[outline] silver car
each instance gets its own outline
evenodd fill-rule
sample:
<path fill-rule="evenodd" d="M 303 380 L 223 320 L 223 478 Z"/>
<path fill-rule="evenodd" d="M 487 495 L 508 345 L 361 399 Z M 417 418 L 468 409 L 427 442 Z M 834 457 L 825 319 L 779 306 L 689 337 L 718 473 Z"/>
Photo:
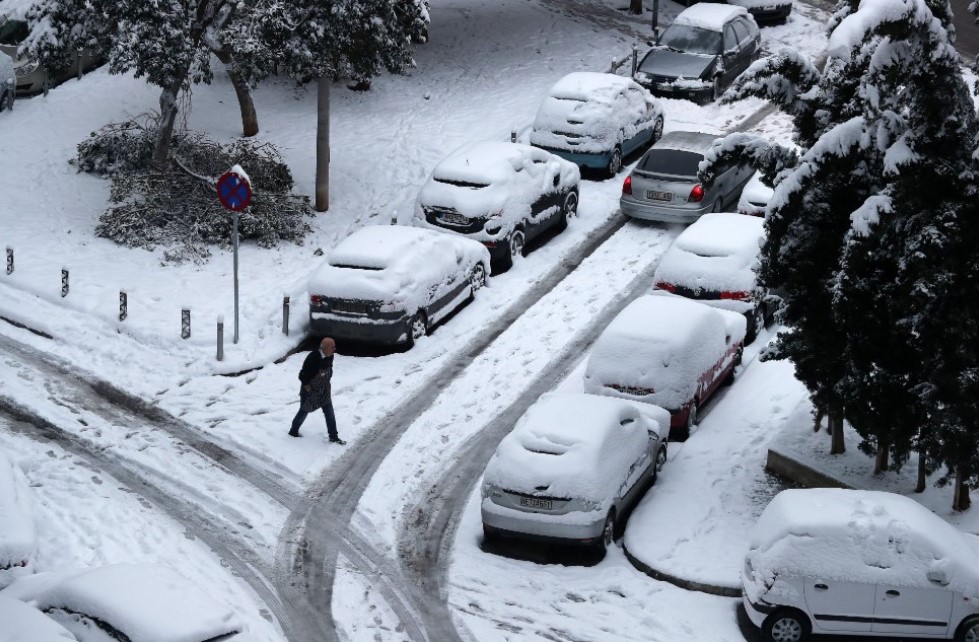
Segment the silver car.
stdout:
<path fill-rule="evenodd" d="M 78 75 L 79 67 L 86 72 L 98 66 L 102 61 L 94 49 L 86 48 L 74 54 L 71 66 L 49 70 L 37 60 L 18 55 L 18 49 L 30 33 L 29 24 L 24 18 L 26 4 L 17 7 L 22 10 L 0 15 L 0 51 L 13 59 L 16 77 L 16 94 L 27 95 L 38 93 Z"/>
<path fill-rule="evenodd" d="M 621 212 L 630 217 L 654 221 L 691 223 L 707 212 L 721 212 L 736 204 L 742 189 L 754 172 L 749 165 L 731 165 L 720 169 L 714 182 L 709 188 L 703 186 L 698 177 L 698 167 L 717 135 L 698 132 L 676 131 L 666 134 L 647 151 L 624 182 L 620 202 Z"/>

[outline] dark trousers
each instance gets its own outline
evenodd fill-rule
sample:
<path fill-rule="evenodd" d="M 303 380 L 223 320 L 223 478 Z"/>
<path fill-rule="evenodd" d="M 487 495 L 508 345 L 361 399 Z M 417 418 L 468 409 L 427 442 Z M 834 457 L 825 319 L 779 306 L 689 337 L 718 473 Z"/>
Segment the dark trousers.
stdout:
<path fill-rule="evenodd" d="M 338 439 L 337 426 L 333 407 L 331 403 L 322 407 L 325 418 L 330 439 Z M 290 433 L 298 433 L 299 429 L 307 417 L 309 413 L 303 410 L 301 406 L 292 422 Z"/>

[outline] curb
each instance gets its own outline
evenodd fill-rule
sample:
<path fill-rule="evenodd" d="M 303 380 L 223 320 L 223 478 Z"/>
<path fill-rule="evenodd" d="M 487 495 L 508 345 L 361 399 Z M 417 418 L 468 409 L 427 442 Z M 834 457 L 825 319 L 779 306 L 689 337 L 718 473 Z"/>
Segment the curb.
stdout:
<path fill-rule="evenodd" d="M 726 597 L 742 597 L 741 589 L 688 580 L 655 569 L 637 558 L 630 553 L 623 542 L 623 550 L 628 561 L 638 570 L 654 579 L 667 582 L 684 589 L 694 591 Z"/>
<path fill-rule="evenodd" d="M 853 487 L 830 476 L 825 473 L 790 456 L 769 448 L 766 464 L 766 469 L 784 477 L 806 488 L 834 488 L 853 489 Z"/>

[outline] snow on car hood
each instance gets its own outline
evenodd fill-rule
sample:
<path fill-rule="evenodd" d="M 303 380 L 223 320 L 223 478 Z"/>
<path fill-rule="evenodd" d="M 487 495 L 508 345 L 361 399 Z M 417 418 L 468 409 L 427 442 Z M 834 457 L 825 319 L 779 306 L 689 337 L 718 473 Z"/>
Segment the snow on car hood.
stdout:
<path fill-rule="evenodd" d="M 741 200 L 753 205 L 761 206 L 763 208 L 768 204 L 774 194 L 774 190 L 763 183 L 759 172 L 755 172 L 744 188 L 742 193 Z"/>
<path fill-rule="evenodd" d="M 761 242 L 764 236 L 764 223 L 762 219 L 729 213 L 711 213 L 704 216 L 682 232 L 663 257 L 655 272 L 654 281 L 662 281 L 695 289 L 699 288 L 713 292 L 752 292 L 756 286 L 756 276 L 752 268 L 757 262 Z"/>
<path fill-rule="evenodd" d="M 33 505 L 28 484 L 21 470 L 4 455 L 0 453 L 0 570 L 0 588 L 4 587 L 17 577 L 32 572 L 32 564 L 37 544 L 37 537 L 33 514 Z M 24 562 L 29 562 L 27 567 L 18 566 Z"/>
<path fill-rule="evenodd" d="M 0 642 L 56 642 L 75 641 L 76 639 L 71 633 L 39 610 L 21 601 L 0 595 Z"/>
<path fill-rule="evenodd" d="M 639 71 L 652 75 L 673 78 L 701 79 L 708 76 L 718 57 L 677 51 L 662 47 L 653 48 L 640 65 Z"/>
<path fill-rule="evenodd" d="M 616 493 L 632 463 L 636 461 L 648 441 L 647 425 L 655 426 L 656 422 L 641 413 L 637 405 L 621 400 L 585 394 L 549 393 L 542 396 L 518 421 L 512 432 L 502 440 L 486 468 L 484 481 L 497 488 L 551 497 L 592 500 L 597 504 L 606 502 Z"/>

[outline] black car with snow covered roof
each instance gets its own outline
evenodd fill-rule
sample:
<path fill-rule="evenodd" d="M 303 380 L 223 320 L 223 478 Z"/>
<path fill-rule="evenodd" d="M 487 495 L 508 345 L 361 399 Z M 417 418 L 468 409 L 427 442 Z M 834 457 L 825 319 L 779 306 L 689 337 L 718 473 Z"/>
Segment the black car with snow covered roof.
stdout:
<path fill-rule="evenodd" d="M 697 102 L 709 102 L 718 98 L 723 92 L 760 54 L 760 30 L 747 10 L 740 6 L 700 3 L 681 12 L 639 64 L 634 79 L 657 96 L 688 99 Z"/>

